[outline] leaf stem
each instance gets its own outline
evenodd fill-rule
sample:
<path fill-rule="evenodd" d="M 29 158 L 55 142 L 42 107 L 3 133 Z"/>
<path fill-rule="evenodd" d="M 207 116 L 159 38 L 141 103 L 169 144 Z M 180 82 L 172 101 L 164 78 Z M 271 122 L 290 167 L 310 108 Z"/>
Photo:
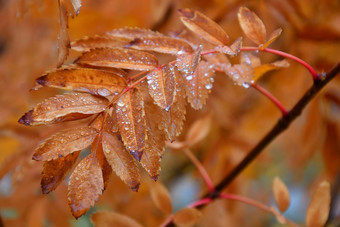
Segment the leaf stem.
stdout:
<path fill-rule="evenodd" d="M 312 75 L 313 76 L 313 80 L 315 81 L 319 79 L 319 77 L 317 73 L 314 69 L 313 67 L 303 60 L 295 56 L 288 53 L 273 49 L 267 48 L 262 49 L 258 47 L 243 47 L 239 50 L 244 51 L 261 51 L 275 54 L 283 57 L 288 58 L 297 62 L 304 66 Z"/>
<path fill-rule="evenodd" d="M 212 181 L 203 165 L 202 164 L 191 151 L 189 148 L 184 148 L 183 150 L 186 155 L 196 167 L 199 171 L 203 178 L 208 188 L 211 193 L 215 192 L 215 190 Z"/>
<path fill-rule="evenodd" d="M 249 85 L 253 86 L 252 87 L 264 95 L 270 100 L 279 108 L 282 113 L 283 117 L 286 117 L 288 113 L 288 112 L 285 108 L 280 102 L 279 100 L 275 98 L 272 94 L 265 89 L 259 85 L 255 83 L 253 83 Z"/>

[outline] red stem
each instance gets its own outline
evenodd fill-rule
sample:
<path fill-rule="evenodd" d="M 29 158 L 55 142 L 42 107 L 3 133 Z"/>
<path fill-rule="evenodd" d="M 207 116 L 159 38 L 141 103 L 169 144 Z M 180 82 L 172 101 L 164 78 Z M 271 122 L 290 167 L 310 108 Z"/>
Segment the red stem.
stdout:
<path fill-rule="evenodd" d="M 269 92 L 259 85 L 254 83 L 252 83 L 251 86 L 264 95 L 270 100 L 279 108 L 282 113 L 283 117 L 286 117 L 288 113 L 288 112 L 282 104 Z"/>
<path fill-rule="evenodd" d="M 278 50 L 267 48 L 262 49 L 257 47 L 243 47 L 239 50 L 244 51 L 260 51 L 272 53 L 283 57 L 288 58 L 297 62 L 304 66 L 312 75 L 314 81 L 319 79 L 318 76 L 317 72 L 315 71 L 313 67 L 306 62 L 299 58 L 295 56 Z"/>

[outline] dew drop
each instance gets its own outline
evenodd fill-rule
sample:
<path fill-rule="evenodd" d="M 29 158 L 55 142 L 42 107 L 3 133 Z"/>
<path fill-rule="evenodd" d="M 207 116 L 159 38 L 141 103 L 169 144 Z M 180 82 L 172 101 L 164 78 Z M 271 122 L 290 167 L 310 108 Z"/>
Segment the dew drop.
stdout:
<path fill-rule="evenodd" d="M 186 77 L 186 81 L 187 80 L 189 81 L 193 79 L 192 75 L 190 75 Z"/>
<path fill-rule="evenodd" d="M 110 91 L 104 88 L 98 90 L 98 94 L 101 96 L 108 96 L 112 93 Z"/>
<path fill-rule="evenodd" d="M 205 88 L 209 90 L 210 89 L 212 88 L 212 84 L 208 84 L 204 86 L 206 87 Z"/>
<path fill-rule="evenodd" d="M 118 106 L 123 107 L 125 105 L 123 101 L 121 100 L 120 99 L 117 103 Z"/>
<path fill-rule="evenodd" d="M 247 82 L 245 82 L 241 85 L 245 88 L 249 88 L 250 86 L 251 85 Z"/>

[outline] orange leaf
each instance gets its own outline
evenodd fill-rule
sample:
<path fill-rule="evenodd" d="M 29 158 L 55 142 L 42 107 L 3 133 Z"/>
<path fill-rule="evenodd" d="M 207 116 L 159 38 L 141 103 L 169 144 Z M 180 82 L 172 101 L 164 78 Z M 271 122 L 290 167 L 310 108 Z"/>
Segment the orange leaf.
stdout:
<path fill-rule="evenodd" d="M 267 47 L 272 43 L 281 35 L 282 31 L 282 30 L 283 29 L 279 28 L 275 30 L 269 35 L 269 39 L 259 48 L 264 49 Z"/>
<path fill-rule="evenodd" d="M 35 160 L 48 161 L 66 156 L 73 152 L 85 149 L 87 147 L 93 142 L 99 131 L 91 127 L 84 127 L 82 128 L 74 128 L 65 130 L 57 133 L 46 140 L 41 144 L 39 146 L 35 151 L 33 158 Z"/>
<path fill-rule="evenodd" d="M 289 67 L 289 63 L 284 59 L 285 60 L 278 61 L 268 64 L 261 65 L 257 67 L 254 68 L 254 76 L 253 80 L 256 81 L 266 73 L 270 71 L 279 69 L 283 67 Z"/>
<path fill-rule="evenodd" d="M 165 37 L 164 35 L 158 32 L 153 31 L 149 29 L 135 28 L 127 27 L 125 28 L 115 29 L 115 30 L 107 32 L 105 36 L 109 38 L 117 38 L 115 37 L 130 39 L 130 40 L 134 40 L 135 38 L 148 37 Z"/>
<path fill-rule="evenodd" d="M 140 176 L 136 165 L 132 157 L 125 148 L 122 142 L 116 137 L 118 136 L 111 134 L 113 133 L 104 132 L 103 135 L 102 147 L 107 161 L 115 172 L 132 190 L 137 191 L 139 187 L 140 181 Z"/>
<path fill-rule="evenodd" d="M 102 143 L 101 139 L 97 138 L 99 137 L 98 135 L 96 139 L 93 143 L 93 144 L 91 148 L 91 152 L 96 154 L 96 156 L 100 164 L 102 171 L 104 186 L 104 190 L 107 188 L 110 178 L 112 171 L 113 170 L 111 166 L 108 162 L 104 154 L 103 149 Z"/>
<path fill-rule="evenodd" d="M 189 129 L 188 133 L 186 134 L 186 138 L 185 140 L 188 145 L 188 146 L 192 146 L 199 142 L 206 137 L 210 130 L 211 126 L 211 116 L 209 115 L 207 115 L 197 120 L 193 123 Z"/>
<path fill-rule="evenodd" d="M 46 161 L 44 164 L 42 174 L 41 186 L 43 194 L 46 194 L 54 190 L 60 183 L 71 169 L 75 163 L 79 155 L 80 151 L 77 151 L 67 155 L 64 157 L 49 161 Z"/>
<path fill-rule="evenodd" d="M 214 65 L 215 70 L 218 71 L 224 71 L 231 66 L 231 64 L 229 60 L 225 54 L 218 53 L 214 53 L 212 54 L 204 55 L 204 59 L 209 62 L 210 65 Z"/>
<path fill-rule="evenodd" d="M 239 54 L 241 46 L 242 46 L 242 37 L 239 37 L 230 47 L 226 46 L 219 46 L 215 47 L 215 50 L 221 53 L 226 54 L 231 56 L 235 56 Z"/>
<path fill-rule="evenodd" d="M 205 61 L 201 61 L 193 74 L 189 75 L 185 77 L 185 83 L 186 93 L 188 101 L 194 109 L 201 109 L 206 102 L 207 97 L 211 90 L 213 81 L 214 72 L 213 65 L 211 65 Z"/>
<path fill-rule="evenodd" d="M 100 212 L 93 213 L 91 216 L 91 220 L 95 227 L 142 227 L 142 225 L 141 225 L 133 219 L 127 216 L 113 212 L 104 211 L 100 211 Z"/>
<path fill-rule="evenodd" d="M 236 64 L 226 69 L 225 68 L 225 73 L 233 80 L 235 84 L 248 88 L 253 81 L 254 76 L 253 72 L 254 74 L 253 68 L 247 64 L 243 63 L 241 64 Z"/>
<path fill-rule="evenodd" d="M 89 94 L 83 94 L 71 93 L 73 94 L 58 95 L 54 97 L 49 98 L 45 100 L 27 113 L 19 119 L 19 123 L 26 125 L 41 125 L 61 122 L 66 121 L 71 121 L 80 119 L 85 118 L 97 113 L 104 111 L 108 102 L 106 98 L 101 97 L 97 97 Z"/>
<path fill-rule="evenodd" d="M 241 7 L 239 10 L 238 15 L 238 19 L 241 27 L 243 31 L 248 38 L 255 43 L 259 45 L 265 43 L 266 39 L 266 30 L 264 25 L 262 21 L 256 14 L 245 7 Z"/>
<path fill-rule="evenodd" d="M 106 71 L 92 69 L 86 68 L 68 68 L 64 69 L 60 69 L 52 72 L 50 72 L 43 76 L 36 79 L 36 83 L 43 86 L 54 87 L 63 89 L 68 90 L 80 91 L 102 96 L 106 96 L 115 95 L 122 90 L 127 86 L 125 79 L 119 75 Z"/>
<path fill-rule="evenodd" d="M 199 46 L 195 51 L 193 54 L 182 54 L 178 55 L 176 61 L 176 65 L 178 69 L 178 71 L 182 72 L 184 75 L 185 76 L 191 76 L 194 72 L 198 65 L 200 60 L 200 55 L 202 50 L 202 46 Z"/>
<path fill-rule="evenodd" d="M 97 48 L 99 49 L 94 49 L 84 53 L 76 60 L 76 63 L 92 65 L 93 66 L 99 66 L 119 68 L 129 69 L 143 71 L 147 71 L 152 70 L 158 66 L 158 62 L 157 58 L 153 55 L 149 53 L 137 50 L 127 49 L 117 49 L 101 48 Z"/>
<path fill-rule="evenodd" d="M 196 225 L 199 220 L 202 215 L 202 214 L 198 209 L 194 208 L 183 208 L 175 213 L 173 218 L 173 222 L 178 226 L 185 227 L 190 227 Z"/>
<path fill-rule="evenodd" d="M 91 206 L 93 206 L 98 199 L 99 195 L 101 195 L 104 188 L 103 176 L 100 164 L 97 158 L 94 153 L 92 153 L 86 157 L 77 165 L 70 178 L 68 190 L 68 202 L 72 213 L 75 218 L 78 218 L 89 210 Z"/>
<path fill-rule="evenodd" d="M 327 220 L 329 214 L 331 198 L 330 191 L 330 186 L 329 182 L 325 181 L 319 185 L 319 186 L 314 193 L 311 201 L 308 207 L 306 215 L 306 226 L 309 227 L 320 227 L 324 226 Z"/>
<path fill-rule="evenodd" d="M 113 38 L 104 37 L 100 36 L 97 36 L 93 37 L 85 37 L 81 39 L 71 42 L 71 47 L 73 50 L 80 51 L 88 51 L 92 49 L 101 48 L 122 48 L 130 42 L 130 40 L 128 39 L 121 38 L 117 37 L 113 39 Z"/>
<path fill-rule="evenodd" d="M 221 27 L 211 19 L 199 12 L 191 9 L 179 9 L 178 12 L 179 12 L 180 18 L 184 25 L 200 37 L 204 39 L 210 43 L 216 45 L 227 45 L 229 41 L 229 37 Z"/>
<path fill-rule="evenodd" d="M 117 105 L 116 114 L 117 112 L 118 127 L 125 145 L 132 155 L 139 161 L 140 161 L 142 155 L 145 148 L 146 132 L 145 121 L 144 104 L 141 95 L 137 89 L 132 89 L 121 97 L 118 101 L 116 107 Z"/>
<path fill-rule="evenodd" d="M 243 63 L 248 65 L 252 67 L 253 68 L 255 68 L 261 66 L 261 62 L 259 57 L 258 56 L 251 53 L 246 52 L 242 52 L 240 57 L 241 57 L 240 61 L 242 65 Z"/>
<path fill-rule="evenodd" d="M 154 183 L 150 183 L 150 192 L 151 198 L 155 205 L 160 211 L 166 215 L 168 215 L 172 213 L 172 205 L 170 195 L 168 191 L 164 185 L 159 182 L 152 182 Z"/>
<path fill-rule="evenodd" d="M 287 187 L 284 183 L 279 177 L 275 177 L 272 188 L 274 195 L 275 200 L 281 212 L 281 213 L 285 212 L 288 208 L 290 204 L 290 196 L 289 191 Z"/>
<path fill-rule="evenodd" d="M 147 75 L 147 80 L 149 88 L 149 92 L 151 96 L 160 107 L 168 111 L 173 102 L 176 94 L 175 91 L 176 87 L 175 86 L 175 78 L 176 76 L 174 67 L 170 65 L 165 65 L 164 67 L 154 70 Z"/>
<path fill-rule="evenodd" d="M 68 26 L 68 15 L 67 8 L 65 0 L 60 0 L 58 1 L 59 5 L 60 23 L 60 29 L 58 41 L 58 52 L 57 67 L 59 67 L 63 64 L 67 57 L 69 53 L 70 41 L 68 31 L 67 32 Z"/>
<path fill-rule="evenodd" d="M 153 37 L 137 38 L 133 40 L 127 45 L 125 46 L 127 47 L 140 50 L 144 50 L 153 51 L 166 54 L 170 54 L 175 55 L 179 53 L 191 53 L 193 50 L 191 46 L 187 41 L 180 39 L 168 37 L 164 36 L 165 37 Z"/>

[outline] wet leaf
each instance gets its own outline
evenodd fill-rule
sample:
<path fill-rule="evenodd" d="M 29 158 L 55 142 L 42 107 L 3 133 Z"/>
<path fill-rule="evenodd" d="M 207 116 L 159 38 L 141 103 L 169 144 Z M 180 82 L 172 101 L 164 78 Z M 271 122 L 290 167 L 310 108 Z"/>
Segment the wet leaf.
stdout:
<path fill-rule="evenodd" d="M 314 193 L 311 201 L 308 207 L 306 215 L 306 226 L 309 227 L 320 227 L 324 226 L 327 220 L 329 214 L 331 198 L 330 191 L 330 186 L 329 182 L 325 181 L 318 186 L 318 187 Z"/>
<path fill-rule="evenodd" d="M 73 152 L 85 149 L 87 147 L 92 143 L 98 134 L 98 130 L 91 127 L 85 127 L 81 128 L 73 128 L 69 129 L 59 132 L 47 139 L 41 144 L 39 146 L 35 151 L 33 158 L 34 160 L 47 161 L 64 157 L 68 155 Z"/>
<path fill-rule="evenodd" d="M 91 216 L 91 220 L 95 227 L 142 227 L 142 225 L 141 225 L 133 219 L 127 216 L 113 212 L 103 211 L 98 211 L 100 212 L 93 213 Z"/>
<path fill-rule="evenodd" d="M 180 39 L 168 37 L 164 36 L 165 37 L 153 37 L 137 38 L 131 41 L 126 47 L 141 50 L 153 51 L 166 54 L 170 54 L 175 55 L 179 53 L 191 53 L 193 50 L 189 43 L 187 41 Z"/>
<path fill-rule="evenodd" d="M 111 67 L 118 68 L 129 69 L 143 71 L 147 71 L 155 69 L 158 65 L 158 61 L 156 57 L 149 53 L 137 50 L 127 49 L 119 49 L 101 48 L 97 48 L 99 49 L 94 49 L 84 53 L 76 60 L 76 63 L 92 65 L 93 66 Z"/>
<path fill-rule="evenodd" d="M 92 37 L 85 37 L 81 39 L 71 42 L 71 48 L 74 50 L 83 52 L 84 51 L 88 51 L 92 49 L 101 48 L 122 48 L 130 42 L 130 40 L 128 39 L 120 38 L 118 37 L 110 39 L 111 38 L 100 36 L 96 36 Z"/>
<path fill-rule="evenodd" d="M 126 27 L 124 28 L 116 29 L 108 32 L 107 31 L 105 36 L 109 38 L 114 38 L 118 37 L 133 40 L 137 38 L 146 37 L 165 37 L 164 35 L 158 32 L 153 31 L 149 29 L 138 28 L 136 27 L 134 28 L 130 27 Z"/>
<path fill-rule="evenodd" d="M 254 72 L 252 67 L 247 64 L 243 63 L 241 64 L 236 64 L 226 69 L 225 68 L 225 73 L 233 80 L 235 84 L 242 86 L 245 88 L 248 88 L 253 81 L 254 76 Z"/>
<path fill-rule="evenodd" d="M 242 64 L 246 64 L 252 67 L 253 68 L 260 67 L 261 65 L 261 61 L 259 57 L 258 56 L 248 52 L 242 52 L 240 56 L 240 63 Z"/>
<path fill-rule="evenodd" d="M 193 54 L 181 54 L 177 56 L 176 63 L 177 69 L 185 76 L 191 76 L 194 72 L 198 65 L 200 61 L 200 55 L 202 50 L 202 46 L 199 46 L 197 49 Z"/>
<path fill-rule="evenodd" d="M 194 208 L 183 208 L 175 213 L 173 218 L 173 222 L 177 225 L 175 226 L 186 227 L 190 227 L 196 225 L 199 220 L 202 215 L 202 214 L 198 209 Z"/>
<path fill-rule="evenodd" d="M 289 191 L 287 187 L 284 183 L 279 177 L 275 177 L 274 181 L 273 182 L 272 188 L 275 200 L 281 212 L 281 213 L 285 212 L 288 208 L 290 204 L 290 195 Z"/>
<path fill-rule="evenodd" d="M 60 183 L 71 169 L 75 163 L 79 155 L 80 151 L 77 151 L 67 155 L 64 157 L 49 161 L 46 161 L 44 164 L 42 174 L 41 186 L 43 194 L 46 194 L 54 190 Z"/>
<path fill-rule="evenodd" d="M 92 153 L 86 157 L 77 165 L 70 178 L 68 189 L 68 202 L 72 213 L 75 218 L 78 218 L 87 212 L 95 203 L 98 199 L 99 195 L 101 195 L 104 188 L 104 185 L 102 171 L 100 164 L 94 153 Z"/>
<path fill-rule="evenodd" d="M 239 23 L 243 31 L 248 38 L 255 43 L 259 45 L 265 43 L 266 39 L 266 30 L 264 25 L 262 21 L 256 14 L 245 7 L 241 7 L 238 12 L 238 17 Z"/>
<path fill-rule="evenodd" d="M 172 210 L 172 205 L 170 195 L 168 191 L 164 185 L 159 182 L 152 182 L 154 183 L 150 183 L 150 192 L 151 198 L 156 207 L 164 214 L 167 215 L 171 214 Z"/>
<path fill-rule="evenodd" d="M 104 154 L 103 149 L 102 142 L 100 138 L 97 138 L 100 136 L 97 136 L 96 140 L 93 143 L 91 150 L 92 153 L 95 153 L 101 167 L 102 171 L 104 185 L 103 192 L 107 187 L 112 173 L 112 169 L 113 170 L 111 166 L 108 162 L 107 159 Z"/>
<path fill-rule="evenodd" d="M 118 123 L 118 127 L 125 145 L 132 155 L 140 162 L 143 152 L 145 148 L 146 132 L 145 121 L 144 104 L 141 95 L 137 89 L 132 89 L 122 96 L 117 102 L 117 106 L 116 111 Z"/>
<path fill-rule="evenodd" d="M 211 126 L 211 116 L 209 115 L 207 115 L 195 121 L 190 127 L 185 140 L 188 145 L 188 146 L 192 146 L 199 142 L 206 137 L 210 130 Z"/>
<path fill-rule="evenodd" d="M 212 20 L 206 16 L 199 12 L 191 9 L 179 9 L 178 11 L 181 20 L 185 26 L 196 34 L 210 43 L 216 45 L 227 45 L 229 41 L 229 38 L 225 31 L 216 23 Z"/>
<path fill-rule="evenodd" d="M 269 35 L 269 39 L 259 48 L 263 49 L 267 48 L 270 44 L 274 42 L 281 34 L 282 32 L 282 30 L 283 29 L 279 28 L 275 30 Z"/>
<path fill-rule="evenodd" d="M 205 61 L 201 61 L 193 74 L 190 75 L 185 77 L 185 83 L 186 93 L 188 101 L 195 110 L 200 109 L 205 105 L 208 95 L 211 91 L 213 82 L 214 82 L 213 75 L 214 77 L 214 72 L 213 65 L 211 65 Z"/>
<path fill-rule="evenodd" d="M 67 30 L 68 28 L 68 15 L 67 8 L 65 0 L 60 0 L 58 1 L 59 5 L 60 23 L 60 30 L 58 40 L 58 52 L 57 67 L 59 67 L 63 64 L 67 57 L 69 53 L 70 43 L 69 35 Z"/>
<path fill-rule="evenodd" d="M 147 81 L 149 88 L 149 92 L 151 96 L 160 107 L 168 111 L 173 102 L 176 94 L 175 89 L 176 91 L 175 82 L 176 78 L 174 66 L 169 65 L 165 65 L 164 67 L 154 70 L 147 75 Z"/>
<path fill-rule="evenodd" d="M 54 87 L 63 89 L 68 90 L 87 92 L 95 95 L 106 96 L 115 95 L 124 89 L 127 85 L 125 79 L 119 75 L 106 71 L 92 69 L 86 68 L 75 68 L 71 69 L 60 69 L 56 71 L 50 72 L 43 76 L 36 79 L 36 83 L 43 86 Z"/>
<path fill-rule="evenodd" d="M 88 94 L 83 94 L 71 93 L 73 94 L 58 95 L 54 97 L 49 98 L 45 100 L 27 113 L 19 119 L 19 123 L 26 125 L 43 125 L 61 122 L 66 121 L 71 121 L 80 119 L 85 118 L 97 113 L 104 111 L 108 102 L 107 98 L 98 97 Z"/>
<path fill-rule="evenodd" d="M 239 37 L 230 47 L 228 46 L 219 46 L 215 47 L 215 50 L 221 53 L 229 55 L 233 57 L 234 56 L 238 55 L 242 46 L 242 37 Z"/>
<path fill-rule="evenodd" d="M 132 190 L 137 191 L 139 187 L 140 181 L 140 177 L 138 169 L 135 163 L 133 158 L 125 148 L 122 142 L 118 139 L 116 135 L 108 132 L 103 132 L 103 140 L 102 144 L 105 157 L 115 173 L 129 186 Z"/>

